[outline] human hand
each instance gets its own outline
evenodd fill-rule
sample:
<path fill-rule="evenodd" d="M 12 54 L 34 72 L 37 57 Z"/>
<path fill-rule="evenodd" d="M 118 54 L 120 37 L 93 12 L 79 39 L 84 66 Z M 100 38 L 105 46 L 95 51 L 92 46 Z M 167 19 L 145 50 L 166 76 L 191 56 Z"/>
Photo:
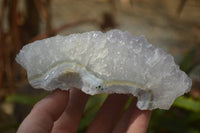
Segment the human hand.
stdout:
<path fill-rule="evenodd" d="M 56 133 L 76 133 L 78 128 L 81 117 L 86 103 L 89 97 L 90 96 L 76 89 L 72 89 L 69 91 L 62 91 L 57 89 L 48 96 L 40 101 L 35 105 L 30 113 L 24 120 L 18 129 L 17 133 L 51 133 L 49 132 Z M 150 118 L 151 114 L 151 111 L 143 111 L 139 110 L 136 106 L 136 99 L 133 100 L 126 112 L 123 113 L 123 109 L 128 99 L 127 95 L 116 94 L 112 94 L 108 96 L 108 97 L 90 125 L 86 133 L 134 133 L 144 133 L 147 131 Z"/>

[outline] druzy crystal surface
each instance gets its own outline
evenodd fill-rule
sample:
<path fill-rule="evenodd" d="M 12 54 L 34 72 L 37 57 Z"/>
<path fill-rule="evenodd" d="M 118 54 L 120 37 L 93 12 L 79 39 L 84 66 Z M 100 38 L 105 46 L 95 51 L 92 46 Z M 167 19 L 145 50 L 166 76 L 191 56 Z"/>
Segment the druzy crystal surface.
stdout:
<path fill-rule="evenodd" d="M 129 32 L 123 32 L 119 30 L 112 30 L 105 33 L 95 31 L 78 34 L 72 34 L 68 36 L 63 36 L 57 35 L 57 36 L 34 42 L 24 46 L 16 58 L 17 62 L 23 66 L 27 71 L 28 78 L 31 85 L 35 88 L 43 88 L 46 90 L 53 90 L 56 88 L 67 90 L 74 87 L 80 89 L 84 92 L 91 95 L 105 93 L 109 94 L 114 93 L 132 94 L 138 98 L 137 107 L 142 110 L 147 109 L 151 110 L 156 108 L 165 109 L 169 109 L 176 97 L 182 95 L 190 90 L 191 86 L 191 80 L 184 72 L 180 70 L 178 65 L 175 64 L 173 57 L 162 50 L 148 43 L 144 36 L 136 37 L 132 36 Z"/>

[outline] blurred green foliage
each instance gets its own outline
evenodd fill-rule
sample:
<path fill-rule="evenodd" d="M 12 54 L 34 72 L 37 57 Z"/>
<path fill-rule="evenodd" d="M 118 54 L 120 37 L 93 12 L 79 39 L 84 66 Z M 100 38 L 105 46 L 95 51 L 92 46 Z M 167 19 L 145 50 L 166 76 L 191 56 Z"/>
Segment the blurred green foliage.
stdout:
<path fill-rule="evenodd" d="M 200 55 L 199 57 L 198 53 L 196 49 L 191 49 L 185 56 L 181 61 L 179 64 L 181 70 L 182 70 L 188 74 L 198 65 L 200 64 Z"/>
<path fill-rule="evenodd" d="M 32 106 L 38 101 L 44 97 L 45 96 L 33 96 L 27 95 L 13 94 L 14 95 L 10 95 L 6 97 L 5 101 L 8 102 L 13 103 L 24 104 L 25 105 Z"/>
<path fill-rule="evenodd" d="M 195 100 L 190 97 L 189 97 L 184 96 L 177 98 L 174 103 L 170 110 L 166 111 L 167 110 L 160 110 L 158 109 L 153 111 L 149 127 L 149 133 L 155 133 L 159 132 L 168 133 L 199 133 L 200 131 L 200 102 L 199 100 Z"/>
<path fill-rule="evenodd" d="M 196 112 L 200 112 L 200 101 L 198 100 L 196 100 L 191 97 L 182 96 L 178 98 L 177 98 L 174 103 L 173 106 L 177 107 L 190 111 Z"/>

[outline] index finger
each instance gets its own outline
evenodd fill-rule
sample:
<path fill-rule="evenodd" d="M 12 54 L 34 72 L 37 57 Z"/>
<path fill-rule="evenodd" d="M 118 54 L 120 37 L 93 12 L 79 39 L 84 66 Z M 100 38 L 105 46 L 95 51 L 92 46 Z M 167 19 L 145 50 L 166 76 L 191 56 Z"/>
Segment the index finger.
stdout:
<path fill-rule="evenodd" d="M 68 91 L 56 90 L 54 92 L 45 98 L 40 101 L 35 105 L 30 113 L 24 120 L 20 126 L 17 132 L 18 133 L 27 133 L 25 132 L 34 133 L 47 133 L 51 132 L 54 122 L 55 121 L 56 121 L 63 112 L 68 102 Z"/>

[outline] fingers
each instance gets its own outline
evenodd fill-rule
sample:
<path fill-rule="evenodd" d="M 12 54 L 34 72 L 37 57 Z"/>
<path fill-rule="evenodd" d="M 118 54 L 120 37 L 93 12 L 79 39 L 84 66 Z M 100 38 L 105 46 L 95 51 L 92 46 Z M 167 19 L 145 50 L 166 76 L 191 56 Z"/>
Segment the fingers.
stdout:
<path fill-rule="evenodd" d="M 126 111 L 123 115 L 121 119 L 117 124 L 115 128 L 113 129 L 112 133 L 125 133 L 127 130 L 128 129 L 131 118 L 131 116 L 134 112 L 135 108 L 136 110 L 136 105 L 135 107 L 137 100 L 138 99 L 134 98 Z"/>
<path fill-rule="evenodd" d="M 129 124 L 129 126 L 127 132 L 128 133 L 134 133 L 132 132 L 141 133 L 146 133 L 148 128 L 148 126 L 150 119 L 151 115 L 151 111 L 147 110 L 142 110 L 142 111 L 137 108 L 136 108 L 132 116 L 131 115 L 131 120 Z"/>
<path fill-rule="evenodd" d="M 36 104 L 29 115 L 24 120 L 19 128 L 17 133 L 23 133 L 27 132 L 32 133 L 36 133 L 34 132 L 41 133 L 58 132 L 60 133 L 65 132 L 76 133 L 81 117 L 85 105 L 88 99 L 89 95 L 85 94 L 79 90 L 75 89 L 71 89 L 69 95 L 67 91 L 56 90 L 53 93 Z M 116 133 L 120 133 L 124 132 L 129 133 L 135 132 L 140 133 L 144 133 L 147 131 L 150 118 L 151 114 L 151 111 L 143 111 L 139 110 L 136 106 L 136 99 L 134 99 L 126 112 L 122 116 L 123 109 L 129 97 L 125 95 L 115 94 L 111 94 L 106 100 L 89 127 L 87 133 L 109 133 L 111 132 Z"/>
<path fill-rule="evenodd" d="M 106 100 L 97 114 L 93 121 L 89 127 L 87 131 L 87 133 L 110 133 L 117 122 L 119 118 L 122 113 L 124 107 L 128 99 L 128 96 L 124 95 L 116 94 L 111 94 Z"/>
<path fill-rule="evenodd" d="M 136 103 L 137 101 L 135 97 L 127 110 L 124 114 L 120 121 L 117 125 L 113 131 L 113 133 L 134 133 L 132 132 L 139 133 L 146 133 L 147 131 L 150 118 L 151 114 L 151 111 L 143 110 L 143 111 L 138 109 L 136 106 Z"/>
<path fill-rule="evenodd" d="M 64 110 L 67 104 L 68 98 L 68 92 L 66 91 L 56 90 L 51 94 L 37 103 L 33 108 L 29 115 L 28 115 L 22 123 L 17 132 L 18 133 L 28 133 L 26 132 L 33 133 L 47 133 L 51 132 L 53 125 L 54 121 L 57 120 Z"/>
<path fill-rule="evenodd" d="M 56 132 L 63 133 L 69 132 L 67 133 L 76 133 L 84 108 L 85 105 L 89 97 L 90 96 L 86 94 L 77 89 L 71 89 L 70 91 L 70 95 L 69 102 L 65 110 L 58 120 L 55 123 L 52 132 L 58 133 Z"/>

